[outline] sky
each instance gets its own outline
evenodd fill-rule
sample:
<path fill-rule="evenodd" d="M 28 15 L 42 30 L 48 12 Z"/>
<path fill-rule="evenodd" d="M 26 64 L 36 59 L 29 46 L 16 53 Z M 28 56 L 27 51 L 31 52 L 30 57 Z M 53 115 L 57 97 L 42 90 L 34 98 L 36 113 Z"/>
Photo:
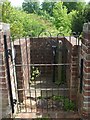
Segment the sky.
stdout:
<path fill-rule="evenodd" d="M 12 6 L 16 6 L 14 7 L 19 6 L 17 7 L 22 6 L 22 2 L 25 0 L 8 0 L 11 2 Z M 86 0 L 84 1 L 89 2 L 90 0 Z M 43 0 L 40 0 L 41 3 Z M 68 0 L 68 1 L 69 1 L 70 0 Z"/>
<path fill-rule="evenodd" d="M 22 4 L 24 0 L 9 0 L 11 3 L 11 5 L 16 7 L 17 6 L 22 6 Z M 41 2 L 44 0 L 39 0 Z"/>

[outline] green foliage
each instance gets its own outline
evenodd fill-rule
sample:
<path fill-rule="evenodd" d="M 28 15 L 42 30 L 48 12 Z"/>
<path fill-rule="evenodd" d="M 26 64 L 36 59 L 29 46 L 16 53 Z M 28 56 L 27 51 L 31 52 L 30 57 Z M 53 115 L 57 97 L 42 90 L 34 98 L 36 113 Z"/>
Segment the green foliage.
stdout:
<path fill-rule="evenodd" d="M 53 23 L 54 21 L 54 17 L 51 17 L 46 11 L 40 10 L 39 12 L 39 16 L 46 20 L 47 20 Z"/>
<path fill-rule="evenodd" d="M 77 2 L 65 2 L 63 3 L 67 8 L 69 14 L 72 10 L 76 10 L 77 8 Z"/>
<path fill-rule="evenodd" d="M 52 99 L 57 101 L 61 101 L 66 97 L 62 96 L 53 96 Z"/>
<path fill-rule="evenodd" d="M 22 17 L 22 15 L 20 11 L 16 10 L 11 6 L 10 2 L 9 2 L 6 0 L 2 5 L 2 22 L 9 23 L 11 28 L 11 33 L 12 37 L 17 36 L 18 36 L 18 37 L 23 35 L 23 30 L 22 19 L 21 15 Z"/>
<path fill-rule="evenodd" d="M 56 101 L 63 102 L 63 107 L 65 111 L 72 110 L 72 111 L 75 110 L 75 103 L 67 98 L 68 97 L 62 96 L 53 96 L 52 99 Z"/>
<path fill-rule="evenodd" d="M 50 31 L 49 32 L 53 35 L 51 36 L 56 36 L 58 32 L 58 31 L 63 33 L 64 35 L 68 35 L 72 32 L 70 31 L 79 32 L 81 33 L 84 22 L 86 22 L 90 21 L 90 4 L 86 5 L 84 4 L 86 3 L 73 3 L 53 2 L 53 0 L 50 3 L 49 0 L 44 0 L 44 1 L 41 6 L 41 8 L 39 2 L 34 2 L 31 0 L 24 0 L 23 5 L 22 3 L 23 10 L 20 8 L 13 8 L 8 0 L 4 0 L 6 1 L 2 3 L 4 4 L 0 4 L 0 21 L 7 23 L 9 23 L 11 28 L 11 34 L 14 39 L 15 35 L 17 37 L 21 37 L 25 36 L 30 35 L 33 37 L 37 37 L 40 32 L 44 30 Z M 28 13 L 33 13 L 31 14 L 26 14 Z"/>
<path fill-rule="evenodd" d="M 54 100 L 52 101 L 62 102 L 63 106 L 63 109 L 66 111 L 71 111 L 69 110 L 74 111 L 76 107 L 74 102 L 72 101 L 68 98 L 64 96 L 61 96 L 55 95 L 51 97 L 48 98 L 50 99 Z M 39 95 L 38 99 L 46 99 L 44 97 L 40 96 Z"/>
<path fill-rule="evenodd" d="M 40 72 L 38 68 L 35 68 L 34 66 L 32 67 L 31 68 L 31 76 L 30 80 L 32 81 L 36 80 L 34 79 L 37 78 L 40 74 Z"/>
<path fill-rule="evenodd" d="M 44 1 L 41 5 L 43 11 L 47 11 L 45 12 L 47 13 L 51 16 L 53 16 L 53 9 L 55 5 L 56 2 L 55 2 L 52 0 L 53 1 L 45 0 Z"/>
<path fill-rule="evenodd" d="M 56 29 L 60 29 L 58 30 L 66 35 L 70 35 L 68 34 L 72 31 L 73 32 L 79 33 L 77 32 L 81 33 L 82 31 L 83 26 L 84 22 L 90 21 L 90 16 L 89 18 L 90 14 L 89 16 L 90 12 L 90 11 L 89 7 L 90 9 L 90 4 L 88 4 L 87 6 L 85 2 L 69 2 L 63 3 L 59 2 L 55 5 L 54 10 L 55 26 L 58 28 Z"/>
<path fill-rule="evenodd" d="M 85 7 L 83 11 L 84 22 L 90 22 L 90 3 L 88 3 Z"/>
<path fill-rule="evenodd" d="M 37 97 L 37 99 L 44 99 L 42 98 L 44 97 L 41 96 Z"/>
<path fill-rule="evenodd" d="M 80 12 L 76 11 L 75 14 L 73 14 L 71 22 L 71 27 L 72 31 L 77 33 L 80 32 L 81 34 L 83 26 L 84 22 L 84 18 L 82 14 L 82 12 Z"/>
<path fill-rule="evenodd" d="M 2 4 L 1 6 L 2 10 L 2 21 L 4 22 L 8 22 L 9 17 L 10 18 L 12 11 L 13 7 L 12 9 L 10 2 L 7 1 L 9 0 L 7 0 L 3 3 Z"/>
<path fill-rule="evenodd" d="M 0 2 L 0 23 L 2 20 L 2 6 Z"/>
<path fill-rule="evenodd" d="M 47 30 L 51 32 L 53 36 L 54 35 L 57 34 L 57 31 L 55 27 L 50 21 L 45 18 L 41 16 L 39 16 L 36 14 L 28 14 L 21 9 L 13 8 L 10 3 L 11 2 L 5 1 L 2 5 L 1 7 L 3 15 L 2 13 L 2 21 L 6 23 L 9 23 L 11 28 L 11 35 L 13 38 L 17 37 L 17 38 L 19 37 L 31 35 L 33 38 L 34 36 L 37 37 L 40 32 L 44 30 Z"/>
<path fill-rule="evenodd" d="M 39 21 L 40 19 L 37 15 L 33 14 L 27 14 L 29 15 L 26 14 L 24 18 L 23 24 L 24 32 L 25 35 L 38 36 L 38 35 L 41 31 L 45 29 L 44 25 L 40 22 Z"/>
<path fill-rule="evenodd" d="M 85 2 L 64 2 L 63 5 L 65 5 L 67 7 L 68 13 L 72 12 L 73 10 L 77 11 L 75 10 L 80 11 L 81 11 L 85 5 Z"/>
<path fill-rule="evenodd" d="M 64 107 L 63 105 L 64 109 L 64 110 L 68 111 L 69 110 L 73 110 L 71 111 L 75 110 L 75 106 L 74 102 L 70 101 L 67 97 L 64 101 Z"/>
<path fill-rule="evenodd" d="M 36 2 L 32 0 L 24 0 L 24 3 L 23 1 L 22 6 L 23 10 L 27 12 L 28 13 L 38 13 L 39 11 L 39 1 Z"/>
<path fill-rule="evenodd" d="M 67 10 L 67 9 L 64 5 L 63 7 L 63 2 L 59 2 L 57 3 L 56 3 L 54 8 L 53 11 L 53 15 L 55 19 L 55 22 L 54 23 L 56 27 L 59 31 L 65 35 L 67 35 L 71 32 L 70 25 L 70 21 L 68 17 Z"/>
<path fill-rule="evenodd" d="M 88 11 L 88 8 L 85 7 L 89 5 L 85 5 L 85 3 L 77 3 L 77 7 L 78 9 L 74 11 L 70 12 L 69 16 L 70 15 L 72 14 L 71 22 L 71 26 L 72 32 L 74 32 L 79 33 L 77 32 L 81 33 L 82 31 L 84 22 L 90 21 L 89 20 L 89 16 L 90 10 Z M 87 15 L 88 13 L 88 17 L 86 17 Z M 86 12 L 87 10 L 88 12 Z M 86 10 L 86 11 L 85 12 L 85 10 Z M 86 15 L 86 16 L 85 17 L 85 15 Z"/>

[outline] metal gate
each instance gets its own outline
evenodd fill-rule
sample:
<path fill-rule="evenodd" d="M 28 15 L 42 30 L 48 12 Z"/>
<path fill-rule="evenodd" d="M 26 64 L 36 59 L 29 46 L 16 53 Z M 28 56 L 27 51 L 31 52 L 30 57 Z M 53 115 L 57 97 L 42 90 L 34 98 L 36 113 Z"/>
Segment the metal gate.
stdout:
<path fill-rule="evenodd" d="M 47 117 L 47 116 L 55 118 L 60 111 L 75 111 L 77 110 L 76 103 L 70 99 L 70 76 L 71 72 L 70 70 L 72 63 L 71 65 L 70 58 L 70 53 L 68 53 L 68 49 L 66 43 L 66 38 L 61 33 L 56 36 L 58 37 L 44 37 L 32 38 L 26 37 L 28 38 L 17 39 L 11 42 L 12 50 L 12 64 L 10 68 L 11 76 L 12 91 L 14 108 L 14 112 L 19 113 L 35 113 L 37 117 L 38 116 Z M 76 41 L 77 43 L 77 38 Z"/>

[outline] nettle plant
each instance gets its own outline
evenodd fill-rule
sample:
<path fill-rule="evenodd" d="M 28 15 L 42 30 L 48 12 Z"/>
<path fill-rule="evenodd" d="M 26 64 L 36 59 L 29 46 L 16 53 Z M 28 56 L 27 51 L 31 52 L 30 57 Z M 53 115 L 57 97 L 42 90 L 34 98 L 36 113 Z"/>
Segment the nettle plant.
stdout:
<path fill-rule="evenodd" d="M 40 74 L 40 70 L 37 68 L 33 66 L 31 68 L 31 76 L 30 81 L 34 81 Z"/>

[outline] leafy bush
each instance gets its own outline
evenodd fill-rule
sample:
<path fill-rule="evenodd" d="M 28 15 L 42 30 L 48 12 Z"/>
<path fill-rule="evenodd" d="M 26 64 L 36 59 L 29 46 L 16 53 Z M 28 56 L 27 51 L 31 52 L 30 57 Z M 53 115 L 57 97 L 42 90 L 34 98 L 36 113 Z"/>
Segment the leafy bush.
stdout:
<path fill-rule="evenodd" d="M 67 98 L 68 97 L 62 96 L 53 96 L 52 99 L 60 102 L 63 102 L 63 107 L 65 111 L 72 110 L 72 111 L 75 110 L 75 103 Z"/>
<path fill-rule="evenodd" d="M 68 111 L 69 110 L 73 110 L 71 111 L 75 110 L 75 106 L 74 102 L 73 102 L 67 98 L 64 100 L 64 107 L 63 105 L 64 109 L 64 110 Z"/>
<path fill-rule="evenodd" d="M 31 76 L 30 80 L 32 81 L 36 79 L 34 78 L 37 78 L 40 74 L 40 72 L 38 68 L 35 68 L 34 65 L 31 69 Z"/>
<path fill-rule="evenodd" d="M 76 107 L 74 102 L 72 101 L 68 98 L 64 96 L 58 96 L 54 95 L 54 96 L 48 98 L 50 99 L 54 100 L 52 101 L 62 102 L 63 105 L 63 109 L 66 111 L 71 111 L 69 110 L 74 111 Z M 40 96 L 39 95 L 38 99 L 46 99 L 44 97 Z"/>
<path fill-rule="evenodd" d="M 11 36 L 14 38 L 17 38 L 30 35 L 33 37 L 38 37 L 39 33 L 43 30 L 47 30 L 50 31 L 50 32 L 53 36 L 58 33 L 58 32 L 54 25 L 52 24 L 54 23 L 49 22 L 51 21 L 46 19 L 47 15 L 49 19 L 49 15 L 46 14 L 46 17 L 44 17 L 38 15 L 34 13 L 30 14 L 28 14 L 21 9 L 22 10 L 14 8 L 13 8 L 10 3 L 11 2 L 6 1 L 4 2 L 3 3 L 2 8 L 0 5 L 0 7 L 2 10 L 2 21 L 6 23 L 9 23 L 10 25 L 11 32 Z"/>

